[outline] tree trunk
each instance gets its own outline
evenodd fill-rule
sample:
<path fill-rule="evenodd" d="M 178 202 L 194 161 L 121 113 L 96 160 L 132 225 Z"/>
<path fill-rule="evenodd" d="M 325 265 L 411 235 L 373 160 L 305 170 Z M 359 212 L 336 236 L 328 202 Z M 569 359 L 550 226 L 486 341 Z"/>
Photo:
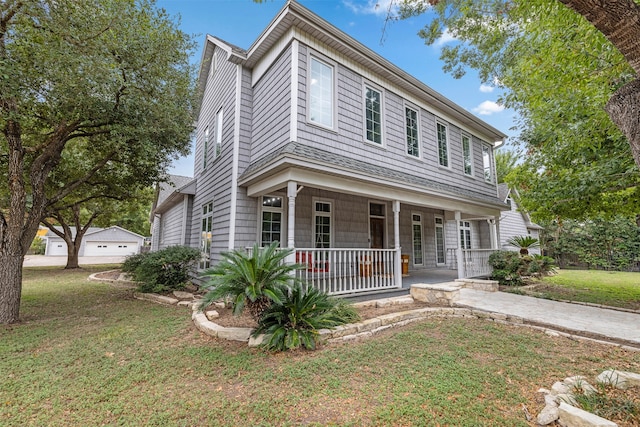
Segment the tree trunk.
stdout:
<path fill-rule="evenodd" d="M 65 269 L 73 269 L 80 268 L 78 263 L 79 259 L 79 254 L 80 246 L 83 241 L 76 239 L 74 240 L 70 240 L 67 244 L 67 261 Z"/>
<path fill-rule="evenodd" d="M 636 79 L 620 88 L 615 92 L 606 105 L 605 109 L 613 122 L 624 134 L 627 138 L 636 164 L 640 167 L 640 80 Z"/>
<path fill-rule="evenodd" d="M 3 268 L 0 268 L 0 293 L 0 324 L 7 324 L 19 321 L 19 312 L 21 296 L 22 278 L 22 268 L 24 256 L 20 254 L 3 254 L 0 254 L 0 264 Z"/>

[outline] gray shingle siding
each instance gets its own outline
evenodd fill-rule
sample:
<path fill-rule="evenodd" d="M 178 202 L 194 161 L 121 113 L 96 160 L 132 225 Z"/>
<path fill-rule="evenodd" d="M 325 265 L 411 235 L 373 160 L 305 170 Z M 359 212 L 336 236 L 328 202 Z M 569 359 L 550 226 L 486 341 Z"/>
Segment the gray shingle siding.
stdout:
<path fill-rule="evenodd" d="M 253 89 L 253 116 L 251 133 L 252 147 L 251 159 L 258 159 L 276 148 L 289 141 L 290 120 L 291 74 L 291 46 L 289 46 L 267 71 L 255 85 Z"/>

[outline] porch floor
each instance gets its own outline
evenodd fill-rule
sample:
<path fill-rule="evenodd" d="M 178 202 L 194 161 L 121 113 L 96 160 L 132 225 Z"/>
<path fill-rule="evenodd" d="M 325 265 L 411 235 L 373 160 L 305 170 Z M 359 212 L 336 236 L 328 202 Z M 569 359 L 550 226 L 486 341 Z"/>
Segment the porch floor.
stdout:
<path fill-rule="evenodd" d="M 341 295 L 350 302 L 356 302 L 400 296 L 409 294 L 410 289 L 412 284 L 434 284 L 454 281 L 457 277 L 457 270 L 452 270 L 445 267 L 440 268 L 436 268 L 416 270 L 409 271 L 409 275 L 402 278 L 402 289 L 395 289 L 387 291 L 379 291 L 364 295 L 360 294 Z"/>

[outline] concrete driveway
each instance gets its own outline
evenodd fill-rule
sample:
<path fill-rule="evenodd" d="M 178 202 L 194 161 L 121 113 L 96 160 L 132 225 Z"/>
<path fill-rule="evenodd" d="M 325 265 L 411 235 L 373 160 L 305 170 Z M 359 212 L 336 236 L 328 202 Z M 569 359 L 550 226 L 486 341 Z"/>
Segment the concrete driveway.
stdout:
<path fill-rule="evenodd" d="M 54 256 L 32 255 L 27 255 L 24 260 L 23 267 L 50 266 L 66 266 L 67 256 Z M 125 258 L 124 256 L 106 256 L 102 257 L 98 256 L 88 256 L 86 257 L 79 257 L 79 265 L 106 264 L 119 264 L 123 262 Z"/>

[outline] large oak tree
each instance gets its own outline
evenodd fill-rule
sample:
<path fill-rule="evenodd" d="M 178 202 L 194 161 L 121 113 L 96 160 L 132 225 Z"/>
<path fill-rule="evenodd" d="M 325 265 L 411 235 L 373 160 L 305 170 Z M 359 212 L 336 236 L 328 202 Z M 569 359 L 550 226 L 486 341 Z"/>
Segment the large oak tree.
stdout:
<path fill-rule="evenodd" d="M 75 197 L 107 168 L 117 175 L 121 164 L 126 170 L 135 165 L 137 174 L 130 182 L 131 187 L 145 186 L 162 177 L 172 158 L 188 153 L 192 126 L 193 74 L 188 62 L 188 53 L 194 47 L 189 37 L 177 29 L 176 23 L 162 10 L 158 10 L 151 0 L 8 0 L 0 3 L 0 263 L 0 323 L 11 323 L 19 319 L 23 259 L 40 223 L 53 206 L 63 204 L 66 198 Z"/>

